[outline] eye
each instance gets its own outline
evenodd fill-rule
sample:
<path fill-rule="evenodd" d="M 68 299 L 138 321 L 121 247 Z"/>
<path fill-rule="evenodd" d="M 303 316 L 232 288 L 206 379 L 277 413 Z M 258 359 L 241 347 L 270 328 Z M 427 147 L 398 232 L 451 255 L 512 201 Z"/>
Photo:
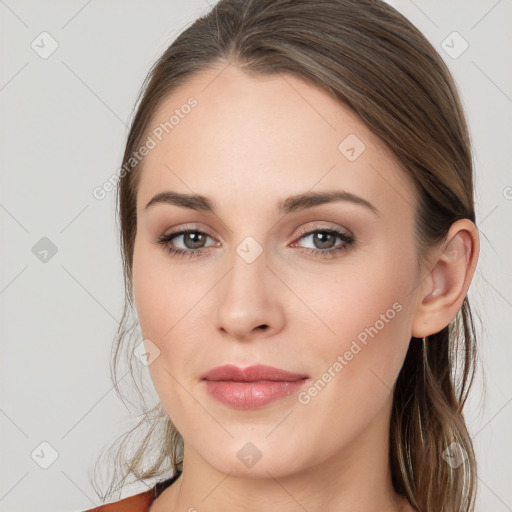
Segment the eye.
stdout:
<path fill-rule="evenodd" d="M 205 244 L 206 239 L 211 237 L 208 233 L 195 229 L 186 229 L 163 235 L 158 238 L 156 243 L 161 245 L 167 249 L 168 253 L 178 256 L 183 256 L 187 255 L 190 257 L 199 255 L 207 246 Z M 181 246 L 182 247 L 176 247 L 176 245 Z"/>
<path fill-rule="evenodd" d="M 301 236 L 298 240 L 309 240 L 309 243 L 313 245 L 313 248 L 309 247 L 304 252 L 315 256 L 324 257 L 333 257 L 338 253 L 347 249 L 355 243 L 355 239 L 352 235 L 333 228 L 328 228 L 323 227 L 319 228 L 314 228 L 308 231 L 303 231 Z M 340 243 L 336 244 L 336 240 L 340 240 Z M 296 241 L 292 246 L 298 245 Z"/>
<path fill-rule="evenodd" d="M 346 250 L 355 243 L 355 239 L 352 235 L 333 228 L 317 227 L 309 230 L 303 230 L 300 237 L 290 247 L 296 247 L 299 240 L 308 240 L 314 247 L 305 247 L 302 252 L 318 257 L 334 257 L 342 251 Z M 156 243 L 163 246 L 169 254 L 178 257 L 191 257 L 200 256 L 208 247 L 217 245 L 215 241 L 211 245 L 206 245 L 206 240 L 209 238 L 213 240 L 212 236 L 201 230 L 189 228 L 159 236 Z M 336 243 L 338 239 L 340 243 Z"/>

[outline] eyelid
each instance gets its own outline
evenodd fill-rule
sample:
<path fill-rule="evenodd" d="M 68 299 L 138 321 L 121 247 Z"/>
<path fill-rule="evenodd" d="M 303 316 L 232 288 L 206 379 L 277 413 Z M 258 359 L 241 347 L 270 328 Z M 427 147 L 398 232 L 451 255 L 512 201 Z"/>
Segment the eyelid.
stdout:
<path fill-rule="evenodd" d="M 202 232 L 206 234 L 212 238 L 217 238 L 216 235 L 213 235 L 212 231 L 207 228 L 192 224 L 187 224 L 183 225 L 180 225 L 176 228 L 166 233 L 164 236 L 170 236 L 176 234 L 183 234 L 183 232 Z"/>
<path fill-rule="evenodd" d="M 350 229 L 338 224 L 329 221 L 321 220 L 312 221 L 301 227 L 292 242 L 288 243 L 287 247 L 300 247 L 301 240 L 310 236 L 318 232 L 324 232 L 332 234 L 339 239 L 342 243 L 337 245 L 341 246 L 339 250 L 343 250 L 352 247 L 357 243 L 357 239 Z M 184 254 L 199 255 L 211 248 L 219 247 L 223 242 L 222 237 L 217 237 L 207 226 L 201 226 L 196 223 L 186 223 L 188 224 L 174 226 L 171 231 L 166 232 L 157 238 L 156 243 L 165 247 L 171 252 L 170 245 L 173 238 L 182 236 L 191 232 L 202 233 L 213 240 L 214 244 L 196 249 L 176 249 L 176 252 Z M 337 249 L 333 248 L 325 250 L 309 248 L 302 248 L 305 252 L 319 255 L 324 254 L 326 258 L 328 254 Z"/>
<path fill-rule="evenodd" d="M 313 222 L 306 226 L 301 228 L 298 233 L 294 237 L 294 243 L 305 235 L 315 231 L 323 230 L 327 231 L 331 230 L 336 231 L 340 231 L 348 237 L 354 238 L 354 236 L 350 230 L 344 227 L 335 225 L 328 226 L 324 225 L 319 225 L 318 222 L 326 222 L 324 221 L 317 221 L 317 223 Z M 203 227 L 196 224 L 186 224 L 184 225 L 180 225 L 176 228 L 164 234 L 163 236 L 170 236 L 174 234 L 183 234 L 183 232 L 191 231 L 196 232 L 203 232 L 215 240 L 217 237 L 209 228 Z"/>
<path fill-rule="evenodd" d="M 306 234 L 311 234 L 311 232 L 322 231 L 334 231 L 343 233 L 346 236 L 350 238 L 354 238 L 354 236 L 350 230 L 342 226 L 334 225 L 329 226 L 321 225 L 317 223 L 313 223 L 313 224 L 306 227 L 301 228 L 299 232 L 296 237 L 296 240 L 300 239 Z"/>

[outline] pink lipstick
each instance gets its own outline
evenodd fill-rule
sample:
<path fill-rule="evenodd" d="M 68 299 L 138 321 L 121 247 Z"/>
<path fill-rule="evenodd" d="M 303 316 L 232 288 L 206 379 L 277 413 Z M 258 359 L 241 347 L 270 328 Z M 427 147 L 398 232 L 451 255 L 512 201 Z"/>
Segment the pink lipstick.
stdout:
<path fill-rule="evenodd" d="M 225 404 L 238 409 L 250 409 L 264 406 L 276 400 L 287 396 L 299 390 L 308 379 L 307 375 L 289 372 L 278 368 L 264 365 L 251 366 L 243 369 L 233 365 L 225 365 L 211 369 L 200 377 L 205 383 L 207 392 L 213 397 Z"/>

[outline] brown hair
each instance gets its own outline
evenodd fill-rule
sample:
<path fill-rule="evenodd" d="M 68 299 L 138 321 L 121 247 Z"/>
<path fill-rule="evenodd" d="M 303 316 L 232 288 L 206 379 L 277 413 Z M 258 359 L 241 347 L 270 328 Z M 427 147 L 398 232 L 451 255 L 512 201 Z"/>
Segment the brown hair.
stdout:
<path fill-rule="evenodd" d="M 416 233 L 419 264 L 429 248 L 444 241 L 452 223 L 463 217 L 475 222 L 471 144 L 465 117 L 454 81 L 445 63 L 422 33 L 401 14 L 380 0 L 220 0 L 208 14 L 198 19 L 179 35 L 152 67 L 142 87 L 128 137 L 122 164 L 124 168 L 132 154 L 139 148 L 155 110 L 179 86 L 211 66 L 233 64 L 248 72 L 264 74 L 289 73 L 318 86 L 349 108 L 389 147 L 414 183 L 419 193 L 419 204 L 416 213 Z M 393 484 L 397 492 L 405 496 L 415 510 L 425 512 L 467 512 L 472 509 L 476 491 L 476 464 L 472 444 L 462 412 L 474 376 L 476 356 L 476 336 L 469 302 L 465 296 L 462 306 L 449 326 L 423 340 L 413 338 L 395 386 L 390 433 L 390 462 Z M 118 490 L 131 474 L 139 481 L 182 470 L 183 439 L 159 404 L 150 410 L 144 409 L 142 421 L 126 434 L 115 461 L 124 468 Z M 120 235 L 126 291 L 123 315 L 113 348 L 112 377 L 119 396 L 117 368 L 124 338 L 135 331 L 126 325 L 133 308 L 131 284 L 133 251 L 137 225 L 136 198 L 140 169 L 138 165 L 119 179 L 117 200 L 121 227 Z M 149 430 L 131 458 L 123 454 L 129 435 L 148 423 Z M 454 441 L 465 455 L 465 460 L 459 467 L 451 467 L 441 455 Z M 144 466 L 150 448 L 156 449 L 156 459 Z"/>

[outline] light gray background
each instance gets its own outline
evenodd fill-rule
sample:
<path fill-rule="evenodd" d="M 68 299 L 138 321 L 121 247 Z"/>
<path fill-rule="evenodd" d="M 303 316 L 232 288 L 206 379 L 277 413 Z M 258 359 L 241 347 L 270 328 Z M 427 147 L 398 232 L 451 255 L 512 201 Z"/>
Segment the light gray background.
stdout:
<path fill-rule="evenodd" d="M 100 202 L 91 193 L 119 168 L 129 121 L 138 89 L 151 65 L 184 26 L 210 8 L 206 0 L 100 1 L 70 1 L 0 0 L 0 257 L 0 337 L 1 341 L 0 378 L 0 511 L 5 512 L 73 512 L 100 504 L 88 480 L 99 451 L 129 428 L 128 412 L 113 390 L 108 369 L 110 348 L 121 312 L 123 291 L 117 229 L 114 217 L 114 192 Z M 467 413 L 479 457 L 480 483 L 478 511 L 512 511 L 511 371 L 512 349 L 508 328 L 512 307 L 511 266 L 512 174 L 510 168 L 512 112 L 512 68 L 510 63 L 512 0 L 396 0 L 390 2 L 421 29 L 442 55 L 455 76 L 469 119 L 473 139 L 477 180 L 477 212 L 482 254 L 469 295 L 481 315 L 481 352 L 487 385 L 486 395 L 481 392 L 481 375 L 477 381 Z M 44 60 L 30 45 L 45 30 L 59 43 L 56 51 Z M 470 45 L 457 59 L 447 54 L 441 45 L 456 30 Z M 50 239 L 59 251 L 44 264 L 31 250 L 44 236 Z M 41 442 L 49 443 L 59 456 L 47 470 L 37 465 L 51 452 Z M 126 495 L 146 490 L 145 484 L 127 490 Z"/>

